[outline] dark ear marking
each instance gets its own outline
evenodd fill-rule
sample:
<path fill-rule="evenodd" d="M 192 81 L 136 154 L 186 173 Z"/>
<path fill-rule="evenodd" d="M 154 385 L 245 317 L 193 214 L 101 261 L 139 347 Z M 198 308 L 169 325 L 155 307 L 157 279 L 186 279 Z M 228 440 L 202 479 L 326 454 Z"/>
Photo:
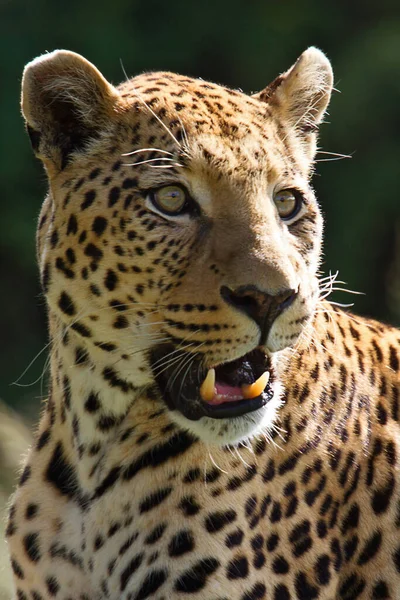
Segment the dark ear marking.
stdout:
<path fill-rule="evenodd" d="M 284 75 L 279 75 L 281 76 L 276 77 L 267 87 L 258 94 L 259 99 L 264 102 L 268 102 L 272 98 L 275 93 L 277 89 L 281 84 L 284 79 Z"/>
<path fill-rule="evenodd" d="M 97 131 L 94 129 L 91 130 L 77 112 L 72 102 L 67 100 L 57 99 L 52 102 L 51 110 L 54 121 L 59 127 L 54 131 L 53 144 L 60 149 L 61 157 L 61 170 L 68 164 L 68 159 L 73 152 L 81 150 L 90 138 L 94 139 L 97 135 Z"/>
<path fill-rule="evenodd" d="M 38 152 L 40 143 L 41 134 L 37 131 L 36 131 L 28 124 L 27 123 L 26 128 L 30 140 L 32 148 L 35 153 Z"/>
<path fill-rule="evenodd" d="M 59 132 L 54 138 L 54 146 L 58 147 L 60 151 L 60 169 L 62 170 L 66 167 L 73 152 L 76 151 L 83 150 L 85 146 L 90 140 L 95 140 L 98 136 L 98 132 L 85 127 L 80 124 L 78 119 L 72 113 L 70 121 L 64 119 L 64 130 Z"/>

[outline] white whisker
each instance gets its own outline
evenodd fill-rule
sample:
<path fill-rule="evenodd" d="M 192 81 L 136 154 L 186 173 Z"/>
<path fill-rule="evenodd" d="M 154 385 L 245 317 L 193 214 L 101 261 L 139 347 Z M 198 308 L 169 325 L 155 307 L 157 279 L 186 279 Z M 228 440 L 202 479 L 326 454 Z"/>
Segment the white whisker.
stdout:
<path fill-rule="evenodd" d="M 182 165 L 178 163 L 173 163 L 175 164 L 167 165 L 149 165 L 149 168 L 158 169 L 172 169 L 176 166 L 177 167 L 182 167 Z"/>
<path fill-rule="evenodd" d="M 22 373 L 15 381 L 11 383 L 11 385 L 15 385 L 21 387 L 28 387 L 28 385 L 33 385 L 37 380 L 31 384 L 19 384 L 19 382 L 24 375 L 26 374 L 29 369 L 49 346 L 50 346 L 51 342 L 50 340 L 38 353 L 37 353 L 27 366 Z"/>
<path fill-rule="evenodd" d="M 349 304 L 334 302 L 335 301 L 330 301 L 330 304 L 336 306 L 343 308 L 350 308 L 354 306 L 354 303 L 347 303 Z"/>
<path fill-rule="evenodd" d="M 217 464 L 212 456 L 210 450 L 209 453 L 209 457 L 213 465 L 220 471 L 225 474 L 228 474 L 228 472 L 223 469 Z M 205 476 L 206 474 L 206 465 L 205 467 Z M 205 479 L 205 485 L 206 483 L 206 477 Z"/>
<path fill-rule="evenodd" d="M 126 153 L 121 154 L 121 156 L 129 156 L 134 155 L 138 153 L 147 152 L 153 151 L 165 154 L 169 154 L 170 156 L 174 156 L 174 154 L 168 151 L 162 149 L 149 147 L 151 148 L 143 148 L 139 149 Z"/>
<path fill-rule="evenodd" d="M 147 109 L 154 117 L 170 136 L 179 148 L 181 148 L 181 144 L 175 136 L 162 120 L 160 118 L 145 101 L 135 89 L 134 92 L 137 97 L 144 105 Z"/>
<path fill-rule="evenodd" d="M 322 154 L 334 156 L 342 158 L 352 158 L 352 155 L 347 155 L 339 153 L 329 152 L 327 151 L 317 150 L 316 154 Z"/>
<path fill-rule="evenodd" d="M 246 462 L 243 458 L 239 451 L 238 447 L 235 447 L 234 449 L 236 454 L 241 462 L 248 468 L 251 468 L 251 465 Z"/>
<path fill-rule="evenodd" d="M 339 156 L 331 158 L 316 159 L 315 161 L 316 163 L 325 162 L 329 162 L 333 161 L 342 160 L 348 158 L 353 158 L 350 156 Z"/>
<path fill-rule="evenodd" d="M 167 161 L 173 163 L 173 165 L 177 166 L 181 166 L 179 163 L 175 162 L 173 158 L 161 157 L 159 158 L 154 158 L 136 162 L 130 163 L 123 163 L 124 166 L 128 166 L 133 167 L 141 165 L 146 164 L 157 162 L 158 163 L 161 161 Z"/>

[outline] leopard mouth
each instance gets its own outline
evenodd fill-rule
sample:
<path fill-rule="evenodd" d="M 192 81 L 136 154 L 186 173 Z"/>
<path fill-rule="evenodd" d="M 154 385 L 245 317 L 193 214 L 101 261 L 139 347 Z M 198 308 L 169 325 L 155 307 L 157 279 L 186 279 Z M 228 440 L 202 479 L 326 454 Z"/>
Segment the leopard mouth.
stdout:
<path fill-rule="evenodd" d="M 219 364 L 208 370 L 204 368 L 202 357 L 187 353 L 175 362 L 173 358 L 174 347 L 170 345 L 161 345 L 151 352 L 151 364 L 154 376 L 163 400 L 170 410 L 178 410 L 183 416 L 192 421 L 196 421 L 205 416 L 217 419 L 222 419 L 238 417 L 257 410 L 266 405 L 273 397 L 272 383 L 273 375 L 269 358 L 260 349 L 256 349 L 245 355 L 233 361 Z M 171 366 L 167 366 L 169 359 Z"/>

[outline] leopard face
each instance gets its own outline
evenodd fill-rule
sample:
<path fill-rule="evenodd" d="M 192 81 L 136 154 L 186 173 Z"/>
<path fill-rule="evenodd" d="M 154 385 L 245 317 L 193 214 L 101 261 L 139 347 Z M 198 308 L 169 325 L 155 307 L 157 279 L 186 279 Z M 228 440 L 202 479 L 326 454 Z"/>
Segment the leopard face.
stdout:
<path fill-rule="evenodd" d="M 309 49 L 289 71 L 281 76 L 263 91 L 252 96 L 209 83 L 169 73 L 143 74 L 115 88 L 86 60 L 70 52 L 55 52 L 33 61 L 25 71 L 23 109 L 34 149 L 45 165 L 51 186 L 40 217 L 38 241 L 42 283 L 49 306 L 52 335 L 58 345 L 70 348 L 70 361 L 93 360 L 106 380 L 123 382 L 135 402 L 140 402 L 141 390 L 147 389 L 169 408 L 172 420 L 209 443 L 230 444 L 272 428 L 281 402 L 281 390 L 276 370 L 282 360 L 290 360 L 290 351 L 306 333 L 318 300 L 318 270 L 321 248 L 322 219 L 310 182 L 317 130 L 328 102 L 333 79 L 328 61 L 317 49 Z M 260 393 L 245 392 L 266 373 Z"/>

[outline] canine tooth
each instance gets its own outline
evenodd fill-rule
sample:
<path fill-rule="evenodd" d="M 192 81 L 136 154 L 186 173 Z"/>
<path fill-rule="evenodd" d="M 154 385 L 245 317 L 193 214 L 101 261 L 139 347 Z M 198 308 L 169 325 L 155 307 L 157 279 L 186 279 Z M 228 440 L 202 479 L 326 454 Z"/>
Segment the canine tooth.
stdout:
<path fill-rule="evenodd" d="M 270 376 L 269 371 L 265 371 L 254 383 L 250 384 L 243 384 L 241 388 L 244 399 L 251 399 L 256 397 L 260 395 L 264 390 L 269 380 Z"/>
<path fill-rule="evenodd" d="M 213 398 L 215 394 L 215 368 L 209 369 L 205 378 L 203 382 L 200 387 L 200 394 L 203 400 L 209 403 Z"/>

